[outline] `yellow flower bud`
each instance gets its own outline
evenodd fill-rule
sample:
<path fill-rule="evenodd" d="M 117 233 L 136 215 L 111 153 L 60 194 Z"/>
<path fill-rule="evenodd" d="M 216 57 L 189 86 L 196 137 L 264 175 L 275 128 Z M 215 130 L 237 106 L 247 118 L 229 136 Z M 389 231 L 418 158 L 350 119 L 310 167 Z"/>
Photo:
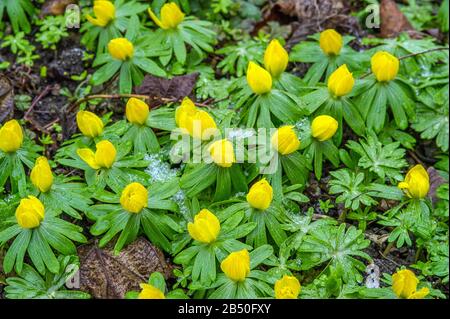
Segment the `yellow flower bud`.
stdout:
<path fill-rule="evenodd" d="M 320 141 L 325 141 L 331 139 L 336 132 L 338 128 L 338 123 L 333 117 L 326 115 L 320 115 L 315 118 L 312 122 L 311 127 L 311 132 L 312 136 Z"/>
<path fill-rule="evenodd" d="M 94 169 L 107 168 L 111 168 L 115 160 L 116 156 L 116 150 L 113 144 L 107 140 L 103 140 L 96 144 L 96 150 L 95 154 L 90 148 L 77 149 L 77 153 L 82 160 L 87 163 L 90 167 Z"/>
<path fill-rule="evenodd" d="M 343 40 L 341 35 L 333 29 L 328 29 L 321 32 L 319 41 L 320 47 L 325 54 L 328 55 L 338 55 L 340 52 L 342 48 L 343 44 Z"/>
<path fill-rule="evenodd" d="M 140 213 L 142 209 L 148 205 L 148 191 L 141 183 L 134 182 L 127 185 L 123 190 L 120 199 L 121 204 L 124 209 L 131 213 Z"/>
<path fill-rule="evenodd" d="M 96 17 L 96 18 L 91 17 L 93 16 L 87 15 L 86 17 L 88 21 L 97 26 L 104 27 L 108 25 L 115 17 L 115 8 L 113 4 L 109 1 L 94 1 L 94 3 L 93 10 Z"/>
<path fill-rule="evenodd" d="M 333 95 L 338 97 L 346 95 L 351 92 L 355 82 L 352 73 L 350 73 L 345 63 L 337 69 L 332 73 L 328 79 L 328 89 Z"/>
<path fill-rule="evenodd" d="M 246 197 L 247 202 L 254 208 L 258 209 L 263 210 L 267 209 L 271 204 L 273 197 L 273 190 L 271 186 L 264 177 L 258 182 L 252 185 Z"/>
<path fill-rule="evenodd" d="M 217 128 L 217 126 L 213 118 L 207 112 L 203 110 L 199 110 L 190 99 L 187 97 L 183 99 L 181 106 L 176 109 L 175 116 L 175 120 L 178 127 L 187 130 L 188 133 L 195 138 L 206 139 L 210 138 Z"/>
<path fill-rule="evenodd" d="M 400 189 L 404 189 L 407 195 L 411 198 L 424 198 L 427 196 L 430 186 L 429 180 L 429 176 L 427 172 L 423 166 L 419 164 L 410 169 L 406 175 L 405 180 L 397 185 Z"/>
<path fill-rule="evenodd" d="M 22 146 L 23 140 L 23 132 L 21 127 L 17 120 L 10 120 L 3 125 L 0 129 L 0 150 L 6 153 L 11 153 L 16 151 Z"/>
<path fill-rule="evenodd" d="M 287 125 L 279 128 L 277 130 L 271 137 L 271 144 L 273 148 L 283 155 L 287 155 L 292 153 L 298 150 L 300 146 L 300 142 L 297 135 L 292 126 Z"/>
<path fill-rule="evenodd" d="M 45 215 L 45 211 L 44 207 L 42 203 L 39 199 L 31 195 L 27 198 L 21 199 L 20 203 L 15 212 L 15 216 L 18 224 L 23 228 L 29 229 L 38 227 L 43 220 Z"/>
<path fill-rule="evenodd" d="M 32 182 L 35 187 L 39 189 L 40 192 L 45 192 L 49 191 L 53 183 L 53 176 L 52 171 L 48 162 L 47 158 L 43 156 L 38 157 L 32 170 L 30 176 Z"/>
<path fill-rule="evenodd" d="M 426 297 L 430 292 L 429 288 L 424 287 L 419 290 L 415 292 L 408 297 L 408 299 L 422 299 Z"/>
<path fill-rule="evenodd" d="M 90 138 L 94 138 L 102 134 L 104 125 L 101 119 L 95 114 L 89 111 L 84 111 L 82 110 L 77 113 L 76 120 L 78 127 L 82 134 Z"/>
<path fill-rule="evenodd" d="M 264 64 L 265 68 L 274 78 L 278 78 L 285 70 L 288 64 L 289 57 L 287 51 L 281 45 L 278 40 L 274 39 L 270 43 L 265 52 L 264 57 Z"/>
<path fill-rule="evenodd" d="M 393 80 L 396 77 L 399 70 L 399 59 L 387 52 L 383 51 L 379 51 L 372 56 L 371 61 L 371 68 L 376 78 L 380 82 L 385 82 Z"/>
<path fill-rule="evenodd" d="M 209 149 L 210 155 L 212 159 L 217 165 L 226 168 L 233 166 L 231 165 L 236 162 L 233 146 L 231 142 L 225 139 L 223 139 L 215 142 L 210 145 Z"/>
<path fill-rule="evenodd" d="M 188 231 L 190 235 L 193 239 L 203 243 L 211 243 L 215 241 L 220 231 L 220 223 L 218 218 L 212 213 L 206 209 L 202 209 L 194 218 L 194 222 L 188 222 Z"/>
<path fill-rule="evenodd" d="M 425 297 L 429 292 L 429 288 L 423 288 L 417 292 L 417 286 L 419 281 L 413 272 L 407 269 L 404 269 L 399 271 L 392 275 L 392 288 L 394 292 L 399 298 L 416 299 L 420 299 Z"/>
<path fill-rule="evenodd" d="M 281 279 L 277 280 L 274 287 L 275 293 L 275 298 L 278 299 L 297 299 L 299 294 L 301 290 L 301 286 L 300 283 L 296 277 L 292 276 L 284 275 Z"/>
<path fill-rule="evenodd" d="M 220 266 L 222 270 L 228 278 L 234 281 L 239 282 L 244 281 L 250 272 L 250 257 L 249 253 L 245 248 L 243 250 L 231 253 L 222 261 Z"/>
<path fill-rule="evenodd" d="M 127 103 L 126 108 L 126 116 L 129 122 L 141 125 L 145 123 L 148 117 L 150 110 L 149 112 L 149 107 L 144 101 L 134 98 L 130 98 Z"/>
<path fill-rule="evenodd" d="M 272 88 L 272 77 L 269 72 L 255 63 L 251 61 L 248 66 L 247 72 L 247 76 L 246 76 L 248 84 L 253 92 L 256 94 L 264 94 L 270 92 Z"/>
<path fill-rule="evenodd" d="M 142 289 L 138 296 L 138 299 L 165 299 L 165 296 L 163 292 L 157 288 L 152 285 L 148 284 L 140 284 L 140 288 Z"/>
<path fill-rule="evenodd" d="M 149 14 L 152 19 L 160 28 L 165 29 L 175 29 L 184 19 L 185 14 L 181 11 L 177 4 L 173 2 L 167 3 L 162 6 L 160 14 L 161 18 L 160 20 L 150 8 L 148 10 Z"/>
<path fill-rule="evenodd" d="M 133 45 L 128 39 L 124 38 L 116 38 L 109 41 L 108 46 L 108 50 L 111 56 L 116 59 L 119 60 L 124 61 L 133 57 L 134 51 L 134 47 Z"/>

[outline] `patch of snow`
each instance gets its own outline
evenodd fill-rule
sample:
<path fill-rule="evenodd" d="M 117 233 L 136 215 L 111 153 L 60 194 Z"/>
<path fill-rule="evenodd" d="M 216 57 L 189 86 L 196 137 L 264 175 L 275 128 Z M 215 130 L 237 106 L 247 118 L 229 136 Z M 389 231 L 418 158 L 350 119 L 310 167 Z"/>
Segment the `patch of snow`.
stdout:
<path fill-rule="evenodd" d="M 148 154 L 144 156 L 144 160 L 149 161 L 149 166 L 144 170 L 151 178 L 152 182 L 163 182 L 168 181 L 177 176 L 177 169 L 173 169 L 169 163 L 163 160 L 163 156 L 160 154 Z"/>

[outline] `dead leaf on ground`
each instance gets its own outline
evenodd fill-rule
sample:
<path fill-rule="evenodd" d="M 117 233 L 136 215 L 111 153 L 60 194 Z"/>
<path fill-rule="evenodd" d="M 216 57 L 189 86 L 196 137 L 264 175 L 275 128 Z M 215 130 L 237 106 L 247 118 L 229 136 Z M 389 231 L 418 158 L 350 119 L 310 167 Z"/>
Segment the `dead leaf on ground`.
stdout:
<path fill-rule="evenodd" d="M 43 17 L 49 15 L 55 15 L 55 16 L 64 14 L 67 6 L 71 4 L 75 4 L 78 3 L 78 0 L 47 0 L 43 5 L 41 9 L 40 17 Z"/>
<path fill-rule="evenodd" d="M 385 38 L 396 37 L 400 33 L 406 31 L 414 31 L 414 29 L 408 20 L 405 16 L 400 10 L 394 0 L 382 0 L 380 4 L 380 18 L 381 22 L 380 29 L 381 27 L 380 36 Z"/>
<path fill-rule="evenodd" d="M 80 290 L 90 293 L 95 298 L 107 298 L 111 299 L 124 298 L 126 292 L 133 290 L 140 290 L 139 284 L 147 282 L 150 274 L 157 271 L 162 273 L 166 279 L 171 276 L 172 266 L 166 262 L 163 253 L 144 238 L 140 237 L 132 243 L 125 247 L 118 255 L 114 255 L 113 248 L 113 242 L 102 249 L 95 244 L 87 245 L 78 247 L 78 253 L 80 260 Z"/>
<path fill-rule="evenodd" d="M 14 97 L 13 88 L 9 79 L 4 75 L 0 73 L 0 123 L 13 116 L 13 112 L 14 106 Z"/>
<path fill-rule="evenodd" d="M 429 167 L 427 170 L 430 180 L 430 187 L 429 191 L 428 196 L 431 197 L 433 203 L 435 203 L 438 199 L 436 192 L 439 186 L 447 182 L 445 180 L 434 167 Z"/>

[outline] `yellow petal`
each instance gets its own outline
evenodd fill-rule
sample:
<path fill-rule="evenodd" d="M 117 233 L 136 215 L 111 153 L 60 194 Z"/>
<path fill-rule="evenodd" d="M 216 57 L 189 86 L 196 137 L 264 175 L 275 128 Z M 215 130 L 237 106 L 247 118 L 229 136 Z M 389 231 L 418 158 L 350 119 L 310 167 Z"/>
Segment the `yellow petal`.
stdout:
<path fill-rule="evenodd" d="M 274 287 L 276 300 L 277 299 L 297 299 L 299 294 L 301 290 L 301 286 L 300 283 L 296 277 L 284 275 L 283 278 L 280 279 L 276 282 Z"/>
<path fill-rule="evenodd" d="M 115 162 L 116 154 L 116 150 L 114 146 L 111 142 L 107 140 L 103 140 L 96 144 L 95 161 L 100 167 L 107 168 L 111 168 L 114 162 Z"/>
<path fill-rule="evenodd" d="M 150 112 L 149 110 L 149 106 L 143 101 L 135 98 L 130 98 L 127 103 L 126 108 L 126 117 L 128 121 L 134 124 L 143 125 L 146 121 Z"/>
<path fill-rule="evenodd" d="M 140 213 L 144 207 L 148 207 L 148 191 L 141 183 L 134 182 L 127 185 L 124 189 L 121 194 L 120 201 L 121 204 L 124 209 L 131 213 Z"/>
<path fill-rule="evenodd" d="M 246 197 L 248 203 L 254 208 L 258 209 L 263 210 L 267 209 L 270 205 L 272 201 L 273 197 L 273 190 L 271 186 L 264 177 L 263 179 L 253 185 L 250 189 Z"/>
<path fill-rule="evenodd" d="M 225 274 L 228 278 L 234 281 L 239 282 L 245 281 L 246 278 L 250 272 L 250 256 L 247 250 L 245 249 L 239 251 L 233 252 L 226 257 L 221 263 L 221 269 Z"/>
<path fill-rule="evenodd" d="M 311 127 L 311 132 L 312 136 L 320 141 L 324 141 L 328 140 L 333 137 L 336 132 L 338 128 L 338 123 L 333 117 L 326 115 L 320 115 L 315 118 L 312 122 Z"/>
<path fill-rule="evenodd" d="M 272 87 L 272 78 L 269 72 L 255 63 L 251 61 L 248 66 L 247 73 L 247 82 L 250 87 L 254 93 L 259 95 L 267 93 L 271 91 Z"/>
<path fill-rule="evenodd" d="M 231 165 L 236 162 L 233 145 L 231 142 L 225 139 L 222 139 L 211 144 L 209 148 L 210 155 L 212 159 L 217 165 L 226 168 L 233 166 Z"/>
<path fill-rule="evenodd" d="M 116 59 L 119 60 L 124 61 L 129 59 L 133 57 L 134 51 L 134 47 L 133 45 L 128 39 L 124 38 L 116 38 L 109 41 L 108 46 L 108 50 L 111 56 Z"/>
<path fill-rule="evenodd" d="M 44 218 L 45 216 L 45 209 L 41 201 L 35 197 L 30 195 L 28 198 L 21 199 L 20 203 L 15 212 L 16 222 L 23 228 L 29 229 L 38 227 Z"/>
<path fill-rule="evenodd" d="M 396 77 L 399 70 L 399 65 L 400 65 L 399 61 L 396 57 L 385 51 L 379 51 L 372 56 L 371 61 L 371 68 L 376 78 L 380 82 L 385 82 L 393 80 Z"/>
<path fill-rule="evenodd" d="M 148 284 L 140 284 L 141 289 L 142 289 L 138 296 L 138 299 L 165 299 L 164 293 L 160 290 L 152 285 Z"/>
<path fill-rule="evenodd" d="M 351 92 L 355 82 L 352 73 L 350 73 L 345 63 L 344 65 L 341 66 L 331 74 L 328 80 L 328 88 L 330 92 L 334 95 L 338 97 L 346 95 Z"/>
<path fill-rule="evenodd" d="M 338 55 L 340 52 L 342 48 L 343 44 L 343 40 L 341 35 L 333 29 L 328 29 L 322 32 L 321 31 L 319 42 L 321 48 L 323 52 L 327 55 Z"/>
<path fill-rule="evenodd" d="M 101 167 L 96 163 L 95 159 L 95 155 L 93 151 L 91 149 L 87 148 L 77 149 L 77 153 L 80 158 L 92 168 L 94 169 L 98 169 Z"/>
<path fill-rule="evenodd" d="M 34 186 L 40 190 L 38 191 L 45 192 L 49 191 L 53 183 L 53 175 L 50 166 L 46 157 L 42 156 L 38 157 L 32 170 L 30 176 L 30 178 Z"/>
<path fill-rule="evenodd" d="M 10 120 L 3 125 L 0 129 L 0 150 L 6 153 L 11 153 L 16 151 L 22 146 L 23 140 L 23 132 L 21 127 L 17 120 Z"/>
<path fill-rule="evenodd" d="M 104 126 L 102 120 L 95 114 L 89 111 L 84 111 L 82 110 L 77 113 L 76 120 L 78 127 L 82 134 L 90 138 L 94 138 L 102 134 Z"/>
<path fill-rule="evenodd" d="M 297 135 L 292 126 L 287 125 L 279 128 L 273 135 L 271 139 L 271 143 L 273 148 L 283 155 L 287 155 L 292 153 L 298 150 L 300 146 L 300 142 Z"/>
<path fill-rule="evenodd" d="M 273 78 L 277 78 L 284 72 L 288 64 L 289 57 L 287 52 L 281 45 L 278 40 L 274 39 L 270 43 L 265 52 L 264 57 L 264 65 L 267 71 L 269 71 Z"/>

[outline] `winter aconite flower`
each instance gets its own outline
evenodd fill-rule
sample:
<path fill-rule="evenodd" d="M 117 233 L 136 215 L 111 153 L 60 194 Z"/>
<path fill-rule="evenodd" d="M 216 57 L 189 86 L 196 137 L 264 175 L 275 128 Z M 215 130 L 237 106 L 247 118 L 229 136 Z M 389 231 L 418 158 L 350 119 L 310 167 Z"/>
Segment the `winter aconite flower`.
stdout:
<path fill-rule="evenodd" d="M 213 213 L 206 209 L 202 209 L 194 218 L 194 222 L 188 222 L 188 231 L 190 235 L 193 239 L 203 243 L 210 243 L 215 241 L 220 231 L 220 224 L 219 220 Z"/>
<path fill-rule="evenodd" d="M 10 120 L 3 125 L 0 129 L 0 150 L 6 153 L 11 153 L 16 151 L 22 146 L 23 140 L 23 132 L 21 127 L 17 120 Z"/>
<path fill-rule="evenodd" d="M 87 15 L 86 17 L 88 21 L 97 26 L 104 27 L 108 25 L 115 17 L 115 6 L 109 1 L 94 1 L 93 12 L 94 10 L 95 17 L 94 19 L 91 15 Z"/>
<path fill-rule="evenodd" d="M 107 140 L 103 140 L 96 144 L 96 150 L 95 154 L 90 148 L 77 149 L 77 153 L 83 161 L 87 163 L 90 167 L 94 169 L 107 168 L 111 168 L 115 160 L 116 156 L 116 150 L 113 144 Z"/>
<path fill-rule="evenodd" d="M 328 80 L 328 89 L 334 96 L 338 97 L 346 95 L 351 92 L 354 85 L 355 81 L 352 74 L 348 69 L 346 65 L 344 64 L 334 71 L 330 76 Z"/>
<path fill-rule="evenodd" d="M 271 205 L 273 197 L 273 190 L 271 186 L 264 177 L 258 182 L 252 185 L 246 197 L 248 203 L 254 208 L 262 210 L 266 209 Z"/>
<path fill-rule="evenodd" d="M 281 279 L 277 280 L 274 287 L 275 293 L 275 298 L 278 299 L 297 299 L 299 294 L 301 290 L 301 286 L 300 283 L 296 277 L 292 276 L 284 275 Z"/>
<path fill-rule="evenodd" d="M 242 250 L 230 253 L 226 258 L 222 261 L 220 266 L 222 270 L 228 278 L 236 282 L 240 282 L 244 281 L 250 272 L 250 257 L 249 253 L 246 248 Z"/>
<path fill-rule="evenodd" d="M 423 166 L 419 164 L 410 169 L 406 175 L 405 180 L 397 185 L 399 188 L 404 190 L 409 197 L 418 199 L 426 197 L 428 193 L 430 187 L 429 176 L 427 172 Z"/>
<path fill-rule="evenodd" d="M 149 14 L 152 19 L 160 28 L 165 29 L 175 29 L 184 19 L 185 14 L 181 11 L 177 4 L 173 2 L 167 3 L 162 6 L 160 14 L 160 18 L 157 17 L 150 7 L 148 10 Z"/>
<path fill-rule="evenodd" d="M 142 209 L 148 205 L 148 191 L 141 183 L 134 182 L 127 185 L 123 190 L 120 198 L 120 202 L 123 208 L 127 211 L 131 213 L 140 213 Z"/>
<path fill-rule="evenodd" d="M 287 51 L 281 45 L 277 39 L 273 39 L 270 43 L 265 52 L 264 57 L 264 64 L 265 68 L 274 78 L 278 78 L 285 70 L 288 64 L 289 57 Z"/>
<path fill-rule="evenodd" d="M 234 162 L 236 162 L 233 145 L 231 142 L 226 139 L 222 139 L 215 142 L 210 145 L 209 149 L 210 155 L 213 161 L 219 166 L 226 168 L 231 167 Z"/>
<path fill-rule="evenodd" d="M 248 66 L 247 71 L 247 76 L 246 76 L 248 84 L 253 92 L 259 95 L 267 93 L 271 91 L 272 87 L 272 77 L 270 73 L 266 70 L 255 63 L 251 61 Z"/>
<path fill-rule="evenodd" d="M 371 68 L 376 78 L 380 82 L 385 82 L 393 80 L 396 77 L 399 70 L 399 59 L 389 53 L 385 51 L 379 51 L 372 56 L 371 61 Z"/>
<path fill-rule="evenodd" d="M 94 138 L 102 134 L 104 125 L 101 119 L 95 114 L 91 112 L 82 110 L 77 113 L 76 120 L 79 129 L 83 135 L 92 138 Z"/>
<path fill-rule="evenodd" d="M 138 296 L 138 299 L 165 299 L 165 296 L 163 292 L 157 288 L 152 285 L 148 284 L 140 284 L 140 288 L 142 289 Z"/>
<path fill-rule="evenodd" d="M 217 126 L 213 118 L 207 112 L 203 110 L 199 110 L 190 99 L 187 97 L 183 99 L 183 100 L 180 106 L 176 109 L 175 116 L 175 120 L 178 127 L 186 130 L 192 137 L 204 139 L 208 139 L 215 130 Z"/>
<path fill-rule="evenodd" d="M 403 269 L 393 274 L 392 279 L 392 288 L 394 292 L 399 298 L 414 299 L 421 299 L 425 297 L 425 296 L 429 294 L 429 289 L 425 287 L 417 291 L 417 286 L 419 281 L 413 272 L 407 269 Z"/>
<path fill-rule="evenodd" d="M 30 176 L 32 182 L 35 187 L 39 189 L 40 192 L 48 192 L 53 184 L 53 176 L 52 171 L 48 162 L 47 158 L 43 156 L 38 157 L 32 170 Z"/>
<path fill-rule="evenodd" d="M 271 144 L 273 148 L 283 155 L 287 155 L 292 153 L 298 150 L 300 146 L 300 142 L 296 133 L 294 130 L 294 126 L 287 125 L 279 128 L 277 130 L 271 137 Z"/>
<path fill-rule="evenodd" d="M 143 125 L 146 121 L 148 117 L 150 110 L 149 112 L 149 107 L 144 101 L 134 98 L 130 98 L 127 103 L 126 108 L 126 117 L 128 121 L 134 124 L 136 124 Z"/>
<path fill-rule="evenodd" d="M 338 128 L 338 123 L 333 117 L 326 115 L 320 115 L 315 118 L 312 122 L 311 127 L 311 132 L 312 136 L 320 141 L 324 141 L 328 140 L 332 138 L 336 132 Z"/>
<path fill-rule="evenodd" d="M 319 41 L 320 45 L 320 47 L 325 54 L 328 55 L 338 55 L 340 52 L 342 48 L 343 44 L 342 36 L 337 32 L 333 29 L 328 29 L 322 32 L 321 32 Z"/>
<path fill-rule="evenodd" d="M 41 201 L 37 198 L 33 196 L 28 196 L 28 198 L 21 199 L 20 203 L 15 212 L 15 216 L 18 224 L 23 228 L 29 229 L 38 227 L 44 218 L 45 214 L 45 210 L 43 205 Z"/>
<path fill-rule="evenodd" d="M 124 61 L 129 59 L 133 57 L 134 51 L 134 47 L 133 45 L 128 39 L 124 38 L 116 38 L 111 40 L 108 44 L 108 50 L 111 56 L 116 59 L 119 60 Z"/>

